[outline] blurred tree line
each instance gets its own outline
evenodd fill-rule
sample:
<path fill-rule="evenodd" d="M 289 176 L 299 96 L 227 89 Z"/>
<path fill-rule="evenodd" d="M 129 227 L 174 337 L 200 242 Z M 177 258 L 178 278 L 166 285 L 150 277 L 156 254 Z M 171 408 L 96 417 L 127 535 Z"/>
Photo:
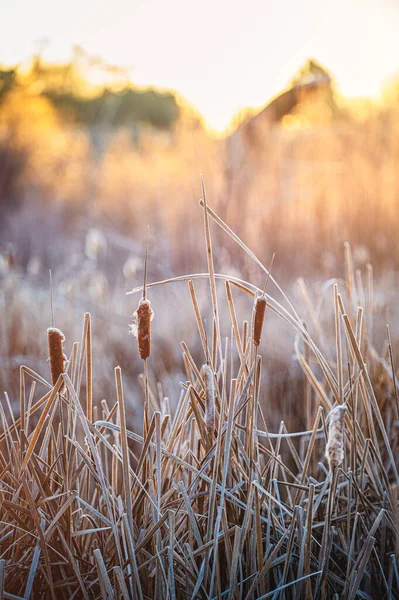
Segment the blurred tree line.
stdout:
<path fill-rule="evenodd" d="M 66 118 L 87 126 L 104 125 L 119 127 L 131 125 L 137 123 L 145 123 L 161 129 L 170 129 L 179 117 L 179 108 L 173 95 L 168 93 L 162 94 L 150 89 L 144 91 L 128 89 L 118 93 L 111 90 L 105 89 L 100 96 L 89 98 L 80 98 L 71 93 L 61 93 L 53 91 L 47 91 L 43 94 Z"/>
<path fill-rule="evenodd" d="M 206 134 L 201 115 L 176 93 L 149 88 L 140 88 L 132 84 L 129 70 L 105 63 L 101 58 L 88 56 L 81 48 L 75 48 L 71 60 L 63 63 L 50 63 L 42 59 L 40 52 L 26 63 L 11 67 L 0 66 L 0 234 L 6 230 L 8 217 L 25 206 L 26 202 L 46 203 L 48 199 L 56 198 L 59 205 L 65 207 L 81 203 L 89 194 L 94 195 L 91 168 L 97 161 L 112 162 L 113 153 L 118 154 L 117 167 L 121 156 L 120 146 L 124 147 L 123 154 L 134 152 L 138 162 L 140 154 L 159 152 L 161 148 L 179 148 L 184 143 L 190 142 L 190 134 L 195 131 L 206 138 Z"/>
<path fill-rule="evenodd" d="M 13 89 L 23 87 L 29 92 L 46 98 L 60 115 L 61 119 L 85 126 L 129 127 L 138 124 L 148 124 L 159 129 L 170 130 L 180 117 L 180 108 L 175 94 L 168 92 L 161 92 L 151 88 L 141 89 L 134 87 L 129 80 L 126 70 L 106 64 L 101 59 L 88 57 L 81 48 L 75 48 L 72 58 L 69 62 L 60 64 L 47 63 L 38 55 L 34 57 L 29 69 L 23 70 L 18 68 L 0 69 L 0 104 Z M 96 85 L 89 80 L 92 72 L 103 82 Z"/>

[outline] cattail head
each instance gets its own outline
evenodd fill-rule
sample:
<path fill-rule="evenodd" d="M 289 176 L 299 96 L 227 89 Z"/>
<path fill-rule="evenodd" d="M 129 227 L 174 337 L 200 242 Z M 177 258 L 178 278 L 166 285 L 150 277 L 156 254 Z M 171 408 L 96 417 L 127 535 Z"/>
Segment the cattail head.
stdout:
<path fill-rule="evenodd" d="M 151 329 L 151 320 L 153 319 L 154 313 L 151 308 L 151 304 L 149 300 L 145 298 L 141 298 L 137 309 L 133 316 L 134 321 L 131 327 L 132 332 L 138 340 L 138 349 L 140 356 L 143 360 L 147 359 L 150 355 Z"/>
<path fill-rule="evenodd" d="M 55 385 L 60 374 L 64 373 L 66 358 L 63 352 L 63 343 L 65 340 L 64 334 L 57 328 L 52 327 L 47 329 L 48 340 L 49 356 L 52 384 Z"/>
<path fill-rule="evenodd" d="M 266 295 L 262 294 L 255 299 L 253 311 L 252 330 L 252 337 L 254 346 L 257 347 L 260 345 L 265 313 L 266 307 L 267 306 Z"/>
<path fill-rule="evenodd" d="M 207 363 L 203 365 L 204 380 L 205 386 L 205 420 L 207 431 L 211 434 L 213 434 L 215 429 L 215 399 L 214 378 L 214 374 L 210 366 Z"/>
<path fill-rule="evenodd" d="M 338 405 L 329 413 L 329 423 L 328 440 L 326 448 L 326 456 L 328 461 L 330 472 L 334 472 L 342 463 L 344 458 L 344 442 L 343 438 L 345 413 L 347 409 L 346 405 Z"/>

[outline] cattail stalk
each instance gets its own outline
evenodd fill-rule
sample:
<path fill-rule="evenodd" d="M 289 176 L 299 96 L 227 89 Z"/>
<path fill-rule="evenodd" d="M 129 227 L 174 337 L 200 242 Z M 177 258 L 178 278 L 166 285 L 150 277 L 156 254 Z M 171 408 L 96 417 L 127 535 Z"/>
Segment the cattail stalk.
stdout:
<path fill-rule="evenodd" d="M 52 384 L 55 385 L 60 375 L 64 373 L 65 357 L 63 350 L 63 343 L 65 340 L 64 334 L 57 328 L 52 327 L 47 329 L 48 339 L 49 356 Z"/>
<path fill-rule="evenodd" d="M 206 426 L 208 433 L 213 434 L 215 430 L 215 397 L 214 378 L 214 374 L 210 366 L 207 363 L 203 365 L 204 378 L 205 390 L 205 420 Z"/>

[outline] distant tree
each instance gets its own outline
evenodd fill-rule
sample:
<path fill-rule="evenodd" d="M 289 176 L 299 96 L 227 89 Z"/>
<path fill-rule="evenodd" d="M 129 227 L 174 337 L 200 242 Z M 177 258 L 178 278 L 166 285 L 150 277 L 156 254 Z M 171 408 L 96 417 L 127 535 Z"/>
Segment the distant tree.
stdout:
<path fill-rule="evenodd" d="M 0 69 L 0 102 L 11 89 L 15 85 L 17 76 L 17 68 L 7 69 Z"/>
<path fill-rule="evenodd" d="M 110 127 L 131 126 L 144 123 L 160 129 L 171 129 L 179 118 L 181 112 L 177 96 L 170 92 L 160 92 L 153 88 L 143 89 L 135 88 L 130 82 L 127 69 L 109 65 L 97 57 L 90 57 L 79 47 L 75 47 L 71 61 L 66 63 L 49 63 L 44 61 L 39 52 L 34 56 L 30 70 L 24 73 L 18 72 L 17 69 L 0 70 L 0 101 L 14 86 L 18 85 L 28 89 L 48 100 L 59 113 L 62 118 L 86 126 L 106 126 Z M 105 79 L 109 81 L 109 86 L 95 87 L 88 80 L 87 76 L 92 68 L 102 71 Z"/>
<path fill-rule="evenodd" d="M 6 139 L 0 139 L 0 230 L 7 225 L 5 217 L 12 211 L 15 211 L 21 204 L 21 180 L 25 170 L 27 158 L 26 152 L 22 149 L 17 149 L 11 146 Z"/>
<path fill-rule="evenodd" d="M 44 92 L 43 95 L 48 98 L 58 111 L 66 118 L 87 126 L 104 125 L 112 127 L 127 126 L 140 122 L 149 124 L 159 129 L 170 129 L 179 116 L 179 107 L 173 93 L 160 93 L 154 90 L 136 90 L 129 88 L 120 93 L 107 89 L 100 95 L 88 98 L 77 96 L 71 93 L 60 93 L 52 90 Z"/>

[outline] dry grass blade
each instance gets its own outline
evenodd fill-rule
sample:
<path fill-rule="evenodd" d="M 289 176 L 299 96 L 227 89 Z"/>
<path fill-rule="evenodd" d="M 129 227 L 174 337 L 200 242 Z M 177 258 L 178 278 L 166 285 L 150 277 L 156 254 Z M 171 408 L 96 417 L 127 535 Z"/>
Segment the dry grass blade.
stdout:
<path fill-rule="evenodd" d="M 133 529 L 133 520 L 131 496 L 131 486 L 129 470 L 129 452 L 126 433 L 126 422 L 125 405 L 122 382 L 122 375 L 120 367 L 115 368 L 116 385 L 121 429 L 121 437 L 123 476 L 124 494 L 124 498 L 127 510 L 128 519 L 130 528 Z"/>
<path fill-rule="evenodd" d="M 214 434 L 216 423 L 215 397 L 215 393 L 214 374 L 211 368 L 208 364 L 204 364 L 203 367 L 205 390 L 205 421 L 208 434 L 211 436 Z"/>
<path fill-rule="evenodd" d="M 353 350 L 355 354 L 359 369 L 361 370 L 373 410 L 381 432 L 391 463 L 392 468 L 394 472 L 397 484 L 399 485 L 399 474 L 392 451 L 391 446 L 381 414 L 369 376 L 352 328 L 347 315 L 343 313 L 343 317 L 347 333 Z"/>
<path fill-rule="evenodd" d="M 53 389 L 48 398 L 45 406 L 40 417 L 28 447 L 21 467 L 21 471 L 24 471 L 29 462 L 35 446 L 43 427 L 47 416 L 51 408 L 52 404 L 63 384 L 63 380 L 62 375 L 60 375 Z"/>
<path fill-rule="evenodd" d="M 97 547 L 93 553 L 96 560 L 97 567 L 100 584 L 101 592 L 103 600 L 112 600 L 114 597 L 113 590 L 104 562 L 101 552 Z"/>
<path fill-rule="evenodd" d="M 214 221 L 248 254 L 251 258 L 266 274 L 274 284 L 278 290 L 282 295 L 292 311 L 293 315 L 299 320 L 299 317 L 290 301 L 279 285 L 270 273 L 264 266 L 261 262 L 250 250 L 242 241 L 223 221 L 210 207 L 206 207 L 207 211 Z M 199 204 L 204 208 L 204 203 L 202 199 Z"/>
<path fill-rule="evenodd" d="M 217 334 L 216 339 L 216 343 L 219 344 L 220 354 L 221 352 L 221 342 L 220 323 L 216 287 L 214 266 L 213 257 L 211 236 L 210 233 L 209 220 L 204 182 L 202 176 L 201 177 L 202 198 L 204 207 L 204 224 L 206 245 L 207 261 L 209 273 L 209 279 L 212 303 L 214 322 L 216 325 L 216 330 Z"/>
<path fill-rule="evenodd" d="M 92 344 L 91 321 L 91 317 L 89 313 L 87 313 L 87 321 L 86 344 L 86 395 L 87 417 L 89 421 L 93 421 L 93 379 L 92 356 Z"/>

